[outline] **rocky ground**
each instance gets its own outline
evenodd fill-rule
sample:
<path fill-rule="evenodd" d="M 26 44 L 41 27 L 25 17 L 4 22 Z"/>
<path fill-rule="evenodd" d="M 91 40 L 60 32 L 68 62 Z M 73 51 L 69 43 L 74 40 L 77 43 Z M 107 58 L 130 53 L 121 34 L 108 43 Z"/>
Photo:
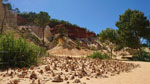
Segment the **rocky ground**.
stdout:
<path fill-rule="evenodd" d="M 150 62 L 140 62 L 136 61 L 138 62 L 134 61 L 125 61 L 129 63 L 139 64 L 140 66 L 140 67 L 133 70 L 129 73 L 123 73 L 119 75 L 109 77 L 109 78 L 97 80 L 95 79 L 92 80 L 94 81 L 89 81 L 88 84 L 150 84 L 150 79 L 149 81 L 150 75 Z"/>
<path fill-rule="evenodd" d="M 84 58 L 80 58 L 62 57 L 44 57 L 42 59 L 45 64 L 41 64 L 35 67 L 33 66 L 28 69 L 27 68 L 17 69 L 15 70 L 9 69 L 7 73 L 7 71 L 0 71 L 0 84 L 53 84 L 57 83 L 64 84 L 70 84 L 74 83 L 85 84 L 91 84 L 91 83 L 87 81 L 106 78 L 117 75 L 121 73 L 127 72 L 127 73 L 136 68 L 140 66 L 137 64 L 121 62 L 122 61 L 106 60 L 92 59 Z"/>

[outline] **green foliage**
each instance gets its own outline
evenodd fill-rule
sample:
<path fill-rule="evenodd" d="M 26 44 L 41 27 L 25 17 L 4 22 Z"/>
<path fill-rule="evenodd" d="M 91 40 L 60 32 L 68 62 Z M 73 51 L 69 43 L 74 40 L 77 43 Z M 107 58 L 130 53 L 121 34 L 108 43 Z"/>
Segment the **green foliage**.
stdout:
<path fill-rule="evenodd" d="M 28 16 L 29 21 L 33 21 L 39 16 L 34 12 L 30 12 L 29 11 Z"/>
<path fill-rule="evenodd" d="M 28 17 L 31 17 L 30 13 L 33 13 L 35 12 L 29 12 L 29 13 L 27 12 L 22 12 L 24 13 L 19 13 L 18 16 L 22 17 L 22 19 L 26 21 L 22 22 L 18 22 L 18 25 L 31 25 L 36 24 L 34 22 L 35 18 L 32 18 L 32 21 L 31 18 Z M 16 12 L 18 11 L 16 10 L 15 10 Z M 37 16 L 36 14 L 35 16 Z"/>
<path fill-rule="evenodd" d="M 145 61 L 150 62 L 150 52 L 148 52 L 142 51 L 142 57 L 139 56 L 139 54 L 134 55 L 133 58 L 134 60 L 139 61 Z"/>
<path fill-rule="evenodd" d="M 120 15 L 119 21 L 115 23 L 117 24 L 116 25 L 118 28 L 118 32 L 120 35 L 123 41 L 125 46 L 133 48 L 139 48 L 140 44 L 142 43 L 141 40 L 142 38 L 146 39 L 146 37 L 150 36 L 150 28 L 146 28 L 148 25 L 149 27 L 149 21 L 148 21 L 146 16 L 144 16 L 144 13 L 137 10 L 132 10 L 128 9 L 128 11 L 127 9 L 123 15 Z"/>
<path fill-rule="evenodd" d="M 99 52 L 95 52 L 91 55 L 87 57 L 92 58 L 106 59 L 110 59 L 110 58 L 107 54 L 103 54 Z"/>
<path fill-rule="evenodd" d="M 18 15 L 24 18 L 28 19 L 30 15 L 28 14 L 30 13 L 24 12 L 19 14 Z"/>
<path fill-rule="evenodd" d="M 12 28 L 16 30 L 18 29 L 17 26 L 13 26 Z"/>
<path fill-rule="evenodd" d="M 18 14 L 20 16 L 26 19 L 28 21 L 21 24 L 26 25 L 32 25 L 37 24 L 34 22 L 38 16 L 38 14 L 34 12 L 26 12 L 20 13 L 19 9 L 17 7 L 15 10 Z"/>
<path fill-rule="evenodd" d="M 8 9 L 8 10 L 12 10 L 12 5 L 7 1 L 9 0 L 2 0 L 2 4 L 6 6 Z"/>
<path fill-rule="evenodd" d="M 25 37 L 26 39 L 30 39 L 36 44 L 41 44 L 41 41 L 35 36 L 31 34 L 27 33 L 26 33 Z"/>
<path fill-rule="evenodd" d="M 61 37 L 67 36 L 67 30 L 64 28 L 58 28 L 58 31 L 60 35 L 59 34 L 58 38 L 63 38 Z"/>
<path fill-rule="evenodd" d="M 52 41 L 52 47 L 53 47 L 57 46 L 58 42 L 58 39 L 56 39 Z"/>
<path fill-rule="evenodd" d="M 93 32 L 91 31 L 90 31 L 86 28 L 85 27 L 81 27 L 75 24 L 73 24 L 67 21 L 55 19 L 51 19 L 50 22 L 49 26 L 50 25 L 53 29 L 54 28 L 58 25 L 62 24 L 66 27 L 70 28 L 74 27 L 75 28 L 80 28 L 84 29 L 88 32 Z"/>
<path fill-rule="evenodd" d="M 36 17 L 34 21 L 36 24 L 37 25 L 41 27 L 45 27 L 44 28 L 48 25 L 50 21 L 50 17 L 48 13 L 46 12 L 41 11 L 37 16 L 37 19 Z"/>
<path fill-rule="evenodd" d="M 51 19 L 50 21 L 50 25 L 51 27 L 55 27 L 56 25 L 60 24 L 60 21 L 56 19 Z"/>
<path fill-rule="evenodd" d="M 7 10 L 12 10 L 12 5 L 10 3 L 5 3 L 4 5 L 9 9 Z"/>
<path fill-rule="evenodd" d="M 66 26 L 79 27 L 79 26 L 75 24 L 71 24 L 70 22 L 62 20 L 55 19 L 51 19 L 50 21 L 50 25 L 51 27 L 55 27 L 56 25 L 63 24 Z"/>
<path fill-rule="evenodd" d="M 15 8 L 14 11 L 18 14 L 20 14 L 21 13 L 19 9 L 20 8 Z"/>
<path fill-rule="evenodd" d="M 104 42 L 108 41 L 116 44 L 119 43 L 119 36 L 117 32 L 116 31 L 116 30 L 109 28 L 105 29 L 107 30 L 102 30 L 98 36 L 99 36 L 99 40 L 102 42 Z"/>
<path fill-rule="evenodd" d="M 98 49 L 94 46 L 90 46 L 90 50 L 96 50 Z"/>
<path fill-rule="evenodd" d="M 77 44 L 76 47 L 76 48 L 80 50 L 81 49 L 80 45 L 80 41 L 79 40 L 75 40 L 76 44 Z"/>
<path fill-rule="evenodd" d="M 113 54 L 114 53 L 112 53 L 114 49 L 121 45 L 121 42 L 120 37 L 116 30 L 108 28 L 105 30 L 101 31 L 99 35 L 97 36 L 99 36 L 99 40 L 105 45 L 103 46 L 109 46 L 110 50 L 109 52 L 110 52 L 112 58 Z"/>
<path fill-rule="evenodd" d="M 8 34 L 6 35 L 1 35 L 0 38 L 0 63 L 5 63 L 7 64 L 3 66 L 5 66 L 14 68 L 17 67 L 27 67 L 31 65 L 33 65 L 37 63 L 37 58 L 44 55 L 46 52 L 46 50 L 45 49 L 30 43 L 23 39 L 21 38 L 17 39 L 16 40 L 12 34 Z"/>
<path fill-rule="evenodd" d="M 89 33 L 90 31 L 83 27 L 81 27 L 75 24 L 73 24 L 67 21 L 55 19 L 50 19 L 50 17 L 47 12 L 44 12 L 42 11 L 38 14 L 34 12 L 26 12 L 20 13 L 19 9 L 16 9 L 14 10 L 20 14 L 17 14 L 27 20 L 26 22 L 22 23 L 19 24 L 22 25 L 35 25 L 36 24 L 38 26 L 43 27 L 44 26 L 45 28 L 45 25 L 49 25 L 50 27 L 54 28 L 58 25 L 62 24 L 66 27 L 75 27 L 82 28 L 88 31 Z"/>
<path fill-rule="evenodd" d="M 42 28 L 43 36 L 42 34 L 43 38 L 42 36 L 43 40 L 43 46 L 45 46 L 44 37 L 44 32 L 45 34 L 44 30 L 45 32 L 45 28 L 48 24 L 49 26 L 50 18 L 50 17 L 48 13 L 46 12 L 41 11 L 37 16 L 37 18 L 35 18 L 34 23 L 35 21 L 36 25 Z"/>

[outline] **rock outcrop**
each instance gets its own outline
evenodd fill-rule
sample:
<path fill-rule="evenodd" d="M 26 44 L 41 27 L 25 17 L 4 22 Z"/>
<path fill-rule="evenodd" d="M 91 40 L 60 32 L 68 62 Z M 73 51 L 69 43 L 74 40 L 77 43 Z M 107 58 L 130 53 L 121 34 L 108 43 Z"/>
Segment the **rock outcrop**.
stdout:
<path fill-rule="evenodd" d="M 2 0 L 0 0 L 0 27 L 1 27 L 3 19 L 5 19 L 5 23 L 4 26 L 13 27 L 13 26 L 17 26 L 17 13 L 13 12 L 15 11 L 9 10 L 8 9 L 6 5 L 2 3 Z"/>

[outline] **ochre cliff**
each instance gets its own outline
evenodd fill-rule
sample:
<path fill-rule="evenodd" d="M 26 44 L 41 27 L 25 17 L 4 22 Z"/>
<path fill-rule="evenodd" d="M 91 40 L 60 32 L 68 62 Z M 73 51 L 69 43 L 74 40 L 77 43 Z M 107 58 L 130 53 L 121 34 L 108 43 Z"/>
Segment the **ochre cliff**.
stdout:
<path fill-rule="evenodd" d="M 86 29 L 78 27 L 74 27 L 63 25 L 65 24 L 59 24 L 61 25 L 57 25 L 55 28 L 51 28 L 51 32 L 55 34 L 59 33 L 59 29 L 63 28 L 63 30 L 64 28 L 69 37 L 74 39 L 75 38 L 87 38 L 94 37 L 97 35 L 94 33 L 86 30 Z"/>

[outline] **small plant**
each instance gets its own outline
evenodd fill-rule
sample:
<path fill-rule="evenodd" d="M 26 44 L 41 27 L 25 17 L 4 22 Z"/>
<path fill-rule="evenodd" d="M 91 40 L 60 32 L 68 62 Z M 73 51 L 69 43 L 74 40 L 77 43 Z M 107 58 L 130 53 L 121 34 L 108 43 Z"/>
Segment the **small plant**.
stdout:
<path fill-rule="evenodd" d="M 98 49 L 94 46 L 91 46 L 90 49 L 92 50 L 96 50 Z"/>
<path fill-rule="evenodd" d="M 67 30 L 64 28 L 58 28 L 57 27 L 59 34 L 58 38 L 62 38 L 67 36 Z"/>
<path fill-rule="evenodd" d="M 58 40 L 56 39 L 52 41 L 53 47 L 57 46 L 58 42 Z"/>
<path fill-rule="evenodd" d="M 25 32 L 26 30 L 23 26 L 21 30 L 21 31 Z"/>
<path fill-rule="evenodd" d="M 77 43 L 76 48 L 80 50 L 80 44 L 79 40 L 76 40 L 76 45 Z"/>
<path fill-rule="evenodd" d="M 34 44 L 30 43 L 25 40 L 21 38 L 18 39 L 14 38 L 15 37 L 11 34 L 6 34 L 8 35 L 1 35 L 0 38 L 0 61 L 1 63 L 5 63 L 7 64 L 2 66 L 5 66 L 14 68 L 17 67 L 30 67 L 28 66 L 33 65 L 37 63 L 37 59 L 41 56 L 45 55 L 46 51 L 45 49 L 38 46 Z"/>
<path fill-rule="evenodd" d="M 12 28 L 16 30 L 17 28 L 17 26 L 13 26 Z"/>
<path fill-rule="evenodd" d="M 110 59 L 110 57 L 106 54 L 107 53 L 103 54 L 99 52 L 95 52 L 89 56 L 87 57 L 92 58 L 106 59 Z"/>

